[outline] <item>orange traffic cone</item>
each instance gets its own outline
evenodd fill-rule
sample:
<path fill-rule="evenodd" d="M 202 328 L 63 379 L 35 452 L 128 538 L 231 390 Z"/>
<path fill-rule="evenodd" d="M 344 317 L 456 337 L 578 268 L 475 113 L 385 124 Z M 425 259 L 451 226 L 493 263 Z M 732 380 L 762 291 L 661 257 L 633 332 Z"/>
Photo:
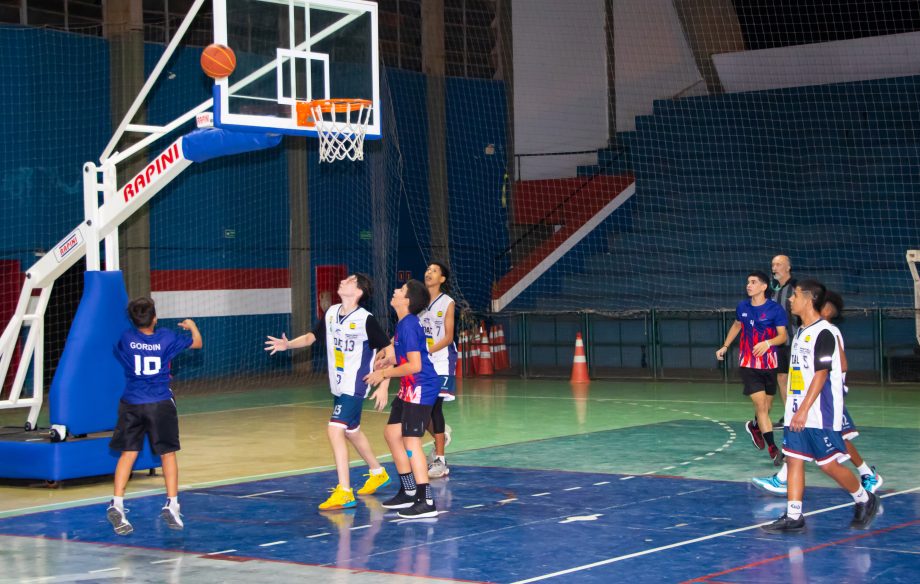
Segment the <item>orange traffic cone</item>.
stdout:
<path fill-rule="evenodd" d="M 481 329 L 481 338 L 479 351 L 480 367 L 478 373 L 484 376 L 494 374 L 489 338 L 483 322 Z"/>
<path fill-rule="evenodd" d="M 584 346 L 580 331 L 576 336 L 575 349 L 572 372 L 570 381 L 574 383 L 586 383 L 590 382 L 587 363 Z"/>
<path fill-rule="evenodd" d="M 503 370 L 510 367 L 510 363 L 504 337 L 503 326 L 500 324 L 496 326 L 496 340 L 499 356 L 499 364 L 498 369 Z"/>
<path fill-rule="evenodd" d="M 477 340 L 477 336 L 471 330 L 468 337 L 468 345 L 471 364 L 471 371 L 474 376 L 480 372 L 481 362 L 479 344 Z"/>
<path fill-rule="evenodd" d="M 456 355 L 457 355 L 455 371 L 455 379 L 460 381 L 463 377 L 463 362 L 464 332 L 461 330 L 456 348 Z"/>

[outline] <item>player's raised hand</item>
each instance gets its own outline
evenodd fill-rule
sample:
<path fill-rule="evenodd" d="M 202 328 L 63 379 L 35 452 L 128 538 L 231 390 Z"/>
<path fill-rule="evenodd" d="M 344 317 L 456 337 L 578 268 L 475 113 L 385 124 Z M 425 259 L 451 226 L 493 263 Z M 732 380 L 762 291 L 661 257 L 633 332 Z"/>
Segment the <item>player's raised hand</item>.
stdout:
<path fill-rule="evenodd" d="M 196 326 L 195 322 L 191 319 L 186 319 L 178 323 L 179 327 L 185 330 L 190 330 Z"/>
<path fill-rule="evenodd" d="M 265 343 L 265 351 L 271 351 L 269 355 L 274 355 L 275 353 L 280 351 L 282 352 L 288 350 L 289 347 L 287 338 L 285 332 L 280 339 L 271 336 L 267 336 L 268 339 Z"/>

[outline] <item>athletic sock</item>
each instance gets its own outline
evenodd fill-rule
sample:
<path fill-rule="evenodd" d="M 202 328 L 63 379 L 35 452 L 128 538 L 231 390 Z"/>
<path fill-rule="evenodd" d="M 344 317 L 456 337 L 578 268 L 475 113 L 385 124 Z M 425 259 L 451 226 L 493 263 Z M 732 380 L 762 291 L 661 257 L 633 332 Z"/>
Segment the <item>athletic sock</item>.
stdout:
<path fill-rule="evenodd" d="M 787 501 L 787 516 L 791 519 L 795 520 L 801 517 L 802 513 L 802 501 Z"/>
<path fill-rule="evenodd" d="M 410 496 L 415 496 L 417 489 L 413 473 L 410 472 L 405 474 L 399 474 L 400 479 L 402 487 L 406 494 Z"/>
<path fill-rule="evenodd" d="M 865 475 L 872 475 L 873 473 L 872 469 L 864 462 L 863 463 L 863 464 L 858 467 L 858 472 L 860 476 Z"/>
<path fill-rule="evenodd" d="M 788 465 L 784 463 L 781 468 L 776 474 L 777 479 L 783 482 L 787 482 Z"/>
<path fill-rule="evenodd" d="M 866 503 L 869 499 L 867 491 L 861 486 L 856 492 L 850 493 L 856 503 Z"/>
<path fill-rule="evenodd" d="M 772 431 L 768 432 L 763 432 L 763 436 L 765 441 L 768 446 L 775 446 L 774 437 L 774 436 Z"/>
<path fill-rule="evenodd" d="M 382 473 L 384 469 L 383 468 L 382 466 L 375 469 L 373 468 L 372 467 L 369 471 L 372 476 L 376 476 Z"/>
<path fill-rule="evenodd" d="M 756 418 L 751 421 L 752 427 L 754 429 L 759 429 L 758 422 Z"/>
<path fill-rule="evenodd" d="M 122 497 L 113 496 L 112 501 L 112 506 L 113 506 L 118 509 L 123 511 L 124 509 L 124 498 Z"/>
<path fill-rule="evenodd" d="M 174 508 L 179 507 L 178 498 L 177 496 L 175 497 L 168 497 L 167 499 L 169 507 Z"/>
<path fill-rule="evenodd" d="M 433 503 L 433 498 L 431 489 L 430 484 L 418 484 L 418 493 L 417 500 L 420 501 L 424 499 L 427 504 L 432 505 Z"/>

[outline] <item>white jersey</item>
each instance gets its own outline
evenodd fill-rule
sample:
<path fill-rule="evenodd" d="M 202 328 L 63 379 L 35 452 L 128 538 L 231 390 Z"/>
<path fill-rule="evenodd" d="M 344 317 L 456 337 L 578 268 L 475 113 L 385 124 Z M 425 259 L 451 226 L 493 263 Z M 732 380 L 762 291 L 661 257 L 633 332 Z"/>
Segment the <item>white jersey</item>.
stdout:
<path fill-rule="evenodd" d="M 828 376 L 823 388 L 809 410 L 805 426 L 811 428 L 840 431 L 842 427 L 844 400 L 843 379 L 841 363 L 841 349 L 837 340 L 842 337 L 839 330 L 825 320 L 819 320 L 806 327 L 804 326 L 797 331 L 792 344 L 788 380 L 788 388 L 785 412 L 785 419 L 788 424 L 804 400 L 817 369 L 828 369 Z"/>
<path fill-rule="evenodd" d="M 368 334 L 368 321 L 374 318 L 365 308 L 358 307 L 345 316 L 339 314 L 341 304 L 335 304 L 326 311 L 324 318 L 329 379 L 331 392 L 335 395 L 351 395 L 362 398 L 366 396 L 368 387 L 362 378 L 370 372 L 376 351 L 370 346 Z"/>
<path fill-rule="evenodd" d="M 443 293 L 436 297 L 431 303 L 419 316 L 423 328 L 426 336 L 426 344 L 429 349 L 435 344 L 443 339 L 445 335 L 445 322 L 449 306 L 455 301 L 449 296 Z M 456 346 L 452 341 L 448 346 L 430 354 L 430 359 L 434 365 L 435 371 L 439 376 L 451 376 L 455 374 L 456 368 Z"/>

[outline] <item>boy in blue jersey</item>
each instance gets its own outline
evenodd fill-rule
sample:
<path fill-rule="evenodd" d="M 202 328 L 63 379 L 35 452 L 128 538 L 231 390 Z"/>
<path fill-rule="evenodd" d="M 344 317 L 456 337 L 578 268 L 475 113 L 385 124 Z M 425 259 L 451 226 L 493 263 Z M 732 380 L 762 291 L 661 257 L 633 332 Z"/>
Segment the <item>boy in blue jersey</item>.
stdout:
<path fill-rule="evenodd" d="M 129 302 L 127 309 L 128 315 L 135 328 L 126 331 L 114 348 L 114 354 L 125 370 L 126 386 L 119 407 L 118 420 L 110 445 L 111 450 L 121 451 L 114 478 L 114 497 L 107 510 L 107 517 L 117 535 L 129 535 L 134 528 L 126 519 L 123 499 L 126 487 L 145 436 L 149 438 L 151 449 L 160 457 L 167 491 L 167 501 L 160 513 L 170 529 L 183 529 L 178 500 L 178 468 L 175 453 L 180 449 L 178 417 L 173 394 L 169 387 L 171 361 L 186 349 L 201 349 L 202 339 L 196 324 L 190 319 L 183 320 L 178 326 L 192 334 L 182 335 L 165 328 L 156 329 L 157 319 L 154 302 L 148 298 L 138 298 Z"/>
<path fill-rule="evenodd" d="M 289 341 L 284 333 L 281 338 L 269 337 L 264 350 L 272 353 L 310 346 L 317 341 L 326 345 L 330 389 L 334 397 L 333 410 L 327 428 L 327 434 L 333 453 L 337 473 L 338 483 L 327 500 L 318 506 L 321 511 L 353 508 L 357 505 L 350 481 L 348 442 L 352 445 L 369 466 L 368 480 L 356 494 L 369 496 L 390 482 L 390 478 L 375 456 L 367 438 L 360 428 L 363 403 L 368 394 L 368 385 L 363 378 L 371 370 L 375 351 L 389 347 L 390 341 L 373 315 L 365 308 L 372 295 L 372 283 L 365 274 L 352 274 L 340 282 L 338 294 L 342 302 L 331 306 L 310 332 Z M 382 410 L 386 404 L 386 386 L 374 392 L 377 410 Z"/>
<path fill-rule="evenodd" d="M 389 378 L 400 377 L 400 391 L 393 403 L 385 433 L 400 479 L 400 489 L 394 497 L 383 503 L 386 508 L 397 509 L 400 517 L 413 519 L 438 516 L 430 487 L 427 464 L 422 447 L 422 438 L 430 421 L 432 409 L 440 391 L 440 380 L 429 357 L 426 337 L 418 316 L 430 304 L 430 294 L 425 285 L 416 280 L 409 280 L 404 286 L 395 290 L 390 302 L 399 319 L 394 337 L 393 349 L 388 349 L 385 366 L 366 376 L 365 380 L 374 386 Z"/>
<path fill-rule="evenodd" d="M 777 388 L 776 382 L 778 359 L 776 348 L 785 344 L 787 337 L 786 328 L 788 324 L 785 309 L 766 296 L 769 285 L 768 275 L 757 270 L 747 275 L 746 289 L 749 299 L 737 304 L 735 321 L 728 331 L 723 345 L 716 353 L 717 360 L 722 360 L 736 336 L 741 335 L 739 350 L 739 373 L 744 385 L 744 394 L 750 397 L 754 407 L 755 418 L 744 425 L 756 448 L 762 450 L 768 446 L 768 453 L 776 466 L 782 465 L 783 453 L 775 444 L 772 424 L 769 414 Z"/>

